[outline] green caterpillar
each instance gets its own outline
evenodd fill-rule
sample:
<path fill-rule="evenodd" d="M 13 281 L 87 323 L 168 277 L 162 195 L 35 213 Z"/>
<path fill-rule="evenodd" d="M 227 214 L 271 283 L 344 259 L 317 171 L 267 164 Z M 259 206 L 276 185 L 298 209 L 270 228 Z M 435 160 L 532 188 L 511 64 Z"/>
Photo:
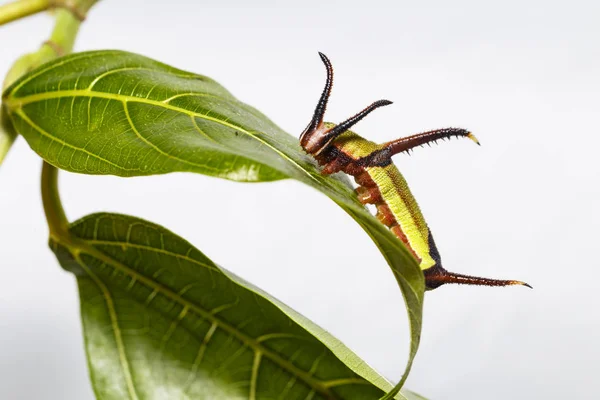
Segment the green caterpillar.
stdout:
<path fill-rule="evenodd" d="M 358 187 L 356 191 L 360 202 L 364 204 L 374 204 L 377 208 L 377 217 L 384 224 L 403 242 L 419 262 L 425 277 L 426 287 L 429 291 L 447 283 L 493 286 L 522 285 L 532 287 L 526 283 L 514 280 L 499 280 L 471 276 L 448 272 L 442 266 L 441 259 L 430 230 L 404 178 L 390 158 L 394 155 L 442 139 L 454 137 L 466 137 L 479 144 L 474 135 L 465 129 L 449 128 L 430 131 L 402 138 L 383 144 L 377 144 L 363 138 L 349 129 L 366 116 L 377 108 L 391 104 L 389 100 L 379 100 L 352 117 L 339 124 L 323 122 L 323 118 L 331 91 L 333 82 L 333 69 L 330 61 L 324 54 L 319 53 L 327 71 L 327 80 L 311 121 L 300 136 L 300 144 L 307 153 L 313 156 L 323 168 L 322 174 L 331 174 L 341 171 L 354 177 Z"/>

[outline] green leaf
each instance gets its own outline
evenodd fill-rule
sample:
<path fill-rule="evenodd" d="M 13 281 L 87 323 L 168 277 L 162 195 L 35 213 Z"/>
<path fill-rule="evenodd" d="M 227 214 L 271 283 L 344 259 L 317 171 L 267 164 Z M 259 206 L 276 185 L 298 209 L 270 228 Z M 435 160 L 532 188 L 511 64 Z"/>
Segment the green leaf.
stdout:
<path fill-rule="evenodd" d="M 255 182 L 291 178 L 301 181 L 323 192 L 350 214 L 365 230 L 379 248 L 391 268 L 404 296 L 411 327 L 411 343 L 408 363 L 397 389 L 406 379 L 418 347 L 421 329 L 424 280 L 417 263 L 400 241 L 359 203 L 347 179 L 343 176 L 322 176 L 311 158 L 301 150 L 296 138 L 284 132 L 260 112 L 236 99 L 221 86 L 209 78 L 179 70 L 139 55 L 118 51 L 94 51 L 67 56 L 44 65 L 16 81 L 4 94 L 4 101 L 16 130 L 25 137 L 32 149 L 51 164 L 69 171 L 91 174 L 108 174 L 132 176 L 188 171 L 239 181 Z"/>
<path fill-rule="evenodd" d="M 130 216 L 102 213 L 88 216 L 72 224 L 67 238 L 54 238 L 50 243 L 62 266 L 76 275 L 80 292 L 82 316 L 91 377 L 96 395 L 100 399 L 375 399 L 391 388 L 390 384 L 332 336 L 280 302 L 228 271 L 218 266 L 186 241 L 160 226 Z M 406 393 L 407 398 L 418 399 L 416 395 Z"/>

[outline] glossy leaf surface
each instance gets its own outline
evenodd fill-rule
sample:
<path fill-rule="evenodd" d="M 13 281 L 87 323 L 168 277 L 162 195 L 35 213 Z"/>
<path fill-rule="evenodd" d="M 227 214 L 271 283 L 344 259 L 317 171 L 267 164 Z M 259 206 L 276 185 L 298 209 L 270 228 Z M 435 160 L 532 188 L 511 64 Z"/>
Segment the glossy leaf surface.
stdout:
<path fill-rule="evenodd" d="M 69 239 L 50 242 L 63 267 L 76 275 L 79 287 L 86 346 L 94 388 L 98 399 L 376 399 L 392 387 L 340 342 L 305 318 L 233 274 L 218 266 L 187 242 L 164 228 L 136 218 L 117 214 L 93 214 L 71 225 Z"/>
<path fill-rule="evenodd" d="M 51 164 L 71 172 L 133 176 L 188 171 L 239 181 L 259 182 L 288 178 L 297 179 L 323 192 L 350 214 L 365 230 L 379 248 L 394 273 L 405 299 L 411 326 L 411 343 L 409 360 L 401 382 L 406 378 L 418 346 L 421 328 L 424 279 L 416 261 L 396 237 L 378 221 L 358 201 L 346 177 L 325 177 L 299 146 L 297 138 L 283 131 L 257 110 L 239 101 L 221 86 L 209 78 L 176 69 L 139 55 L 117 51 L 96 51 L 71 55 L 43 65 L 15 82 L 4 94 L 3 99 L 15 128 L 38 154 Z"/>

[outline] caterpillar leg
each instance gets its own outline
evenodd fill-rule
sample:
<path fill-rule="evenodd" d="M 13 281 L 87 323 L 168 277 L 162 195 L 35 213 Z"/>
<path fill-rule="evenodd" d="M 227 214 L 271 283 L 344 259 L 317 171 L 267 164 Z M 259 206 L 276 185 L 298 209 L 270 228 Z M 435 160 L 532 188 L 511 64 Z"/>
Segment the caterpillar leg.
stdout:
<path fill-rule="evenodd" d="M 363 204 L 376 204 L 382 201 L 381 195 L 377 187 L 372 187 L 368 188 L 368 187 L 359 186 L 356 190 L 356 193 L 359 201 Z"/>

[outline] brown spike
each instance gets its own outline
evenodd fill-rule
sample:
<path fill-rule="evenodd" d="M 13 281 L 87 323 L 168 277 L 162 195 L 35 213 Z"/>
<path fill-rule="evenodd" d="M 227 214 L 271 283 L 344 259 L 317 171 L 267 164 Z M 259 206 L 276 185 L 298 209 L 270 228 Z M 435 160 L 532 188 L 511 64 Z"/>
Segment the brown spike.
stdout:
<path fill-rule="evenodd" d="M 348 130 L 357 123 L 373 111 L 380 107 L 385 106 L 392 104 L 392 102 L 388 100 L 378 100 L 373 103 L 355 115 L 351 117 L 327 131 L 319 141 L 321 149 L 326 148 L 329 143 L 334 139 L 340 135 Z"/>
<path fill-rule="evenodd" d="M 317 130 L 322 124 L 328 101 L 331 93 L 333 82 L 333 69 L 330 61 L 324 53 L 319 52 L 319 55 L 326 68 L 327 74 L 326 82 L 312 118 L 309 124 L 300 136 L 301 141 L 305 141 L 309 139 L 303 137 L 308 136 Z"/>
<path fill-rule="evenodd" d="M 424 271 L 427 289 L 434 289 L 444 284 L 450 283 L 455 284 L 477 285 L 482 286 L 500 286 L 498 287 L 514 285 L 520 285 L 532 288 L 532 286 L 522 281 L 510 280 L 502 280 L 485 278 L 449 272 L 444 269 L 441 266 L 437 265 Z"/>
<path fill-rule="evenodd" d="M 446 128 L 442 129 L 434 130 L 402 138 L 386 143 L 385 146 L 389 149 L 391 156 L 403 152 L 408 152 L 413 148 L 427 144 L 435 143 L 438 140 L 450 139 L 452 137 L 466 137 L 472 140 L 479 145 L 480 143 L 472 133 L 467 130 L 459 128 Z"/>

